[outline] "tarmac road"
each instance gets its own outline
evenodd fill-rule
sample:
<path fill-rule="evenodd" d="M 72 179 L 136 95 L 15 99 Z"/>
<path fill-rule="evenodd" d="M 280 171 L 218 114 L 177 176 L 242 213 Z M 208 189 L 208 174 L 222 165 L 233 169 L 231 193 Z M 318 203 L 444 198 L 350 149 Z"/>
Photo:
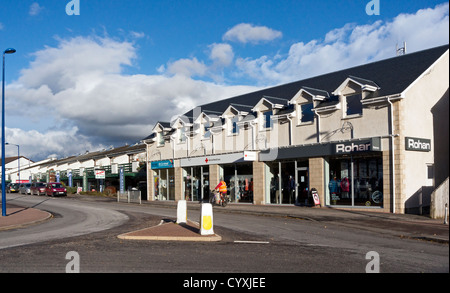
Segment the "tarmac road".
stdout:
<path fill-rule="evenodd" d="M 26 204 L 55 213 L 55 218 L 43 223 L 21 229 L 0 232 L 0 246 L 5 248 L 0 250 L 0 272 L 64 272 L 67 262 L 65 258 L 67 251 L 79 252 L 81 272 L 132 272 L 177 273 L 219 272 L 234 273 L 307 273 L 311 272 L 330 273 L 364 273 L 368 262 L 366 258 L 367 252 L 374 251 L 380 255 L 380 272 L 449 272 L 449 244 L 419 240 L 413 235 L 422 235 L 425 230 L 446 231 L 448 236 L 448 226 L 434 225 L 434 222 L 415 217 L 352 213 L 339 211 L 304 209 L 297 207 L 274 208 L 268 214 L 261 208 L 249 206 L 231 206 L 224 209 L 214 209 L 215 232 L 223 237 L 223 241 L 215 243 L 196 243 L 161 241 L 138 241 L 117 239 L 118 235 L 158 224 L 164 218 L 175 218 L 176 212 L 173 204 L 145 204 L 141 205 L 117 203 L 112 200 L 86 197 L 75 197 L 51 199 L 27 196 L 16 200 L 16 203 Z M 189 205 L 188 218 L 195 220 L 199 219 L 198 205 Z M 13 235 L 15 240 L 21 239 L 31 244 L 14 247 L 17 243 L 8 239 Z M 406 223 L 400 226 L 392 225 L 400 220 Z M 412 225 L 418 226 L 424 222 L 421 228 L 411 229 Z"/>
<path fill-rule="evenodd" d="M 120 225 L 129 220 L 127 216 L 114 210 L 104 209 L 74 201 L 69 204 L 64 199 L 32 196 L 8 194 L 8 203 L 17 204 L 23 207 L 30 207 L 50 212 L 54 216 L 50 220 L 22 229 L 0 232 L 0 249 L 51 240 L 72 237 L 96 232 L 112 228 Z"/>

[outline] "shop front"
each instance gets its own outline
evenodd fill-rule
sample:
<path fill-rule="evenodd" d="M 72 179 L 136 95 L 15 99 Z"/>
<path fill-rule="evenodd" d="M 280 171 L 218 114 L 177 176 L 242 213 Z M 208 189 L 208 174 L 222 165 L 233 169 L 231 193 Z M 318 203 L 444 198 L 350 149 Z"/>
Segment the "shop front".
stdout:
<path fill-rule="evenodd" d="M 244 202 L 253 203 L 253 167 L 252 162 L 256 157 L 256 153 L 250 152 L 236 153 L 196 157 L 181 159 L 180 164 L 183 170 L 183 192 L 185 200 L 194 201 L 208 200 L 211 192 L 222 179 L 226 182 L 228 195 L 230 196 L 231 202 Z"/>
<path fill-rule="evenodd" d="M 154 200 L 160 200 L 164 201 L 168 200 L 173 201 L 175 200 L 175 183 L 174 160 L 166 160 L 162 161 L 151 162 L 153 189 Z"/>
<path fill-rule="evenodd" d="M 334 143 L 315 144 L 277 149 L 274 156 L 274 150 L 262 151 L 260 155 L 260 160 L 266 163 L 266 203 L 273 204 L 285 204 L 308 205 L 315 204 L 311 195 L 311 189 L 320 190 L 320 204 L 328 206 L 341 206 L 352 207 L 356 206 L 371 207 L 383 207 L 383 163 L 380 138 L 371 138 L 363 140 L 357 140 Z M 316 159 L 320 159 L 319 167 Z M 310 166 L 313 161 L 315 166 Z"/>

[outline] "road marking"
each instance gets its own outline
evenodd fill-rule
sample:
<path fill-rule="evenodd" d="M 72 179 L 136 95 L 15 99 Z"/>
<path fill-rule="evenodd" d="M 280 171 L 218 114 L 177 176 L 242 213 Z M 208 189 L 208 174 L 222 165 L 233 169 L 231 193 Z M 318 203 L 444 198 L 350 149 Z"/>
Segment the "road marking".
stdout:
<path fill-rule="evenodd" d="M 234 243 L 245 244 L 270 244 L 270 242 L 262 241 L 234 241 Z"/>

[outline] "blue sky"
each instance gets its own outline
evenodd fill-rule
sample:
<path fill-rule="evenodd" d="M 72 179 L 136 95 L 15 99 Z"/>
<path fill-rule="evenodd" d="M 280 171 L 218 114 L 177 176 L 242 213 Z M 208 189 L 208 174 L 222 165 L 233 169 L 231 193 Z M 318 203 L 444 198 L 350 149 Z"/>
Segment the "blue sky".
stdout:
<path fill-rule="evenodd" d="M 23 155 L 35 159 L 41 159 L 54 154 L 60 157 L 109 146 L 135 142 L 149 134 L 155 122 L 168 119 L 203 103 L 274 85 L 395 56 L 395 45 L 406 40 L 409 53 L 448 43 L 448 1 L 396 1 L 378 0 L 380 15 L 368 15 L 365 10 L 369 0 L 353 1 L 201 1 L 80 0 L 80 15 L 66 15 L 66 6 L 70 0 L 24 0 L 19 1 L 2 1 L 0 5 L 0 49 L 14 47 L 18 53 L 7 56 L 7 141 L 21 145 Z M 7 153 L 14 156 L 15 147 Z"/>

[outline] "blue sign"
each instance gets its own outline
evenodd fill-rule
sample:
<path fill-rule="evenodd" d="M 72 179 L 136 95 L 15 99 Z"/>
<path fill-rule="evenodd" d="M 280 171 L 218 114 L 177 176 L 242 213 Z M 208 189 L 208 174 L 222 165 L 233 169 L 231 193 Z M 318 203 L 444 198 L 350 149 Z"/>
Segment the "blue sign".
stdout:
<path fill-rule="evenodd" d="M 123 193 L 124 193 L 125 189 L 124 174 L 124 168 L 122 167 L 120 167 L 119 176 L 120 180 L 119 178 L 120 184 L 120 192 Z"/>
<path fill-rule="evenodd" d="M 73 186 L 72 171 L 70 171 L 72 170 L 68 171 L 68 177 L 69 187 L 73 187 Z"/>
<path fill-rule="evenodd" d="M 153 170 L 157 169 L 161 169 L 174 168 L 174 161 L 172 160 L 164 160 L 166 161 L 161 161 L 151 162 L 151 169 Z"/>

